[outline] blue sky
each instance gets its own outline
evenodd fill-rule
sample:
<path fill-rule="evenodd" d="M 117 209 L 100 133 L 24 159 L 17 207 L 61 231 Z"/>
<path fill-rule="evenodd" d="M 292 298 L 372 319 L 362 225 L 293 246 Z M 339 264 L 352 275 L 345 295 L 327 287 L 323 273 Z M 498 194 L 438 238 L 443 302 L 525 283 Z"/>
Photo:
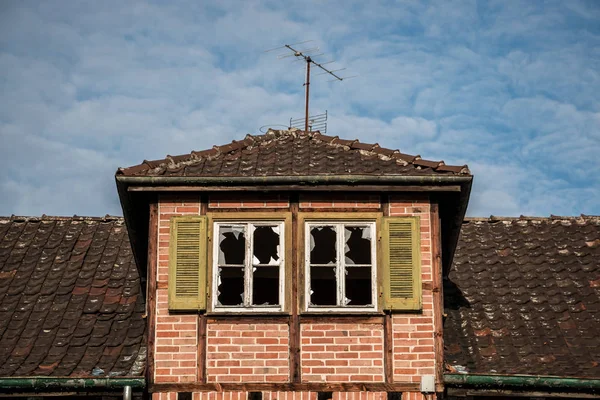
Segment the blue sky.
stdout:
<path fill-rule="evenodd" d="M 303 65 L 262 51 L 286 43 L 312 39 L 326 54 L 320 61 L 338 60 L 332 67 L 348 67 L 347 74 L 361 76 L 339 84 L 316 78 L 311 86 L 311 113 L 329 111 L 328 134 L 369 142 L 452 164 L 468 164 L 475 178 L 468 214 L 474 216 L 563 215 L 600 214 L 600 2 L 596 1 L 297 1 L 191 1 L 187 2 L 59 1 L 0 1 L 0 215 L 121 215 L 113 177 L 117 167 L 211 147 L 258 132 L 261 126 L 287 124 L 289 118 L 303 116 Z"/>

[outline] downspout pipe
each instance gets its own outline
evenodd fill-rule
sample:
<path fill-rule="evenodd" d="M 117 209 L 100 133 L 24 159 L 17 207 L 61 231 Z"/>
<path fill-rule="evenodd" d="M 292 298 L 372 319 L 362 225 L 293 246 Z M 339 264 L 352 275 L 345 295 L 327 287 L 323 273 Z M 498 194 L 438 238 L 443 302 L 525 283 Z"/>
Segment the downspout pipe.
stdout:
<path fill-rule="evenodd" d="M 132 387 L 130 386 L 125 386 L 123 389 L 123 400 L 131 400 L 132 396 Z"/>
<path fill-rule="evenodd" d="M 46 391 L 53 391 L 60 392 L 69 391 L 102 390 L 123 390 L 128 386 L 130 392 L 134 389 L 144 389 L 146 385 L 145 378 L 75 378 L 63 377 L 59 378 L 51 377 L 19 377 L 15 378 L 0 378 L 0 393 L 5 392 L 31 391 L 35 392 Z"/>
<path fill-rule="evenodd" d="M 483 375 L 461 374 L 444 374 L 444 382 L 447 387 L 467 388 L 493 390 L 521 390 L 525 391 L 530 390 L 558 391 L 579 392 L 600 392 L 600 379 L 569 378 L 549 376 L 521 375 Z"/>

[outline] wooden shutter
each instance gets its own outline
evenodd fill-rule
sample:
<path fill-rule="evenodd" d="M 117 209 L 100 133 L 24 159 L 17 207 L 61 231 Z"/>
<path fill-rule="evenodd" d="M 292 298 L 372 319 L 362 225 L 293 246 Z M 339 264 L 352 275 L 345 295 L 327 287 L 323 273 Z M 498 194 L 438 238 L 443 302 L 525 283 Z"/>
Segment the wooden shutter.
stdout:
<path fill-rule="evenodd" d="M 170 263 L 169 268 L 169 310 L 201 310 L 206 308 L 207 232 L 207 218 L 198 216 L 172 217 L 171 224 L 171 230 L 169 256 Z"/>
<path fill-rule="evenodd" d="M 421 310 L 421 279 L 420 256 L 420 230 L 418 217 L 388 217 L 383 219 L 382 247 L 384 274 L 384 308 L 390 310 Z"/>

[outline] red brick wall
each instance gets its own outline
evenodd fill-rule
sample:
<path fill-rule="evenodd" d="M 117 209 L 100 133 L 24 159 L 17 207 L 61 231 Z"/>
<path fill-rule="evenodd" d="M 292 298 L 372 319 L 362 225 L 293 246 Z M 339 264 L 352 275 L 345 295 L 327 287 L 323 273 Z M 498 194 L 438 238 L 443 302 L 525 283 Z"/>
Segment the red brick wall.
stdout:
<path fill-rule="evenodd" d="M 160 195 L 159 208 L 156 323 L 154 356 L 155 362 L 154 379 L 156 383 L 196 382 L 198 378 L 198 316 L 193 314 L 168 314 L 168 257 L 170 217 L 178 215 L 198 215 L 200 211 L 199 194 Z M 286 382 L 289 378 L 289 333 L 287 324 L 268 324 L 257 320 L 257 324 L 209 323 L 207 327 L 206 377 L 208 382 Z M 383 326 L 376 324 L 335 324 L 307 323 L 301 327 L 301 369 L 303 382 L 345 382 L 349 381 L 384 382 Z M 423 289 L 423 313 L 393 314 L 393 376 L 395 382 L 419 382 L 422 375 L 434 375 L 435 363 L 434 341 L 433 292 Z M 390 216 L 415 215 L 420 217 L 421 239 L 422 282 L 431 287 L 432 273 L 430 204 L 426 197 L 418 199 L 392 195 L 389 204 Z M 336 195 L 319 193 L 300 195 L 300 207 L 333 210 L 337 208 L 380 208 L 379 196 L 362 194 Z M 257 197 L 246 194 L 233 196 L 222 194 L 209 197 L 209 208 L 284 208 L 289 206 L 288 196 L 261 195 Z M 267 400 L 309 400 L 314 400 L 315 392 L 272 392 Z M 334 400 L 349 398 L 362 400 L 367 393 L 334 393 Z M 195 393 L 195 399 L 222 399 L 224 393 Z M 246 392 L 230 392 L 227 399 L 245 398 Z M 369 399 L 381 398 L 382 393 L 368 393 Z M 420 394 L 412 398 L 405 392 L 405 400 L 421 400 Z M 161 399 L 172 398 L 169 393 L 164 393 Z"/>
<path fill-rule="evenodd" d="M 284 208 L 289 207 L 289 196 L 285 195 L 267 194 L 224 194 L 211 195 L 209 199 L 209 207 L 212 208 Z"/>
<path fill-rule="evenodd" d="M 408 315 L 398 314 L 393 314 L 393 331 L 394 365 L 393 369 L 394 381 L 399 382 L 420 382 L 420 375 L 435 375 L 434 329 L 433 306 L 433 292 L 429 289 L 423 289 L 423 310 L 421 314 L 412 314 Z M 389 207 L 390 216 L 420 216 L 422 283 L 432 283 L 431 221 L 430 215 L 431 208 L 428 200 L 424 198 L 420 199 L 411 199 L 404 196 L 390 196 Z"/>
<path fill-rule="evenodd" d="M 198 347 L 197 336 L 198 316 L 194 314 L 170 314 L 168 310 L 168 291 L 167 286 L 168 278 L 169 256 L 170 220 L 171 216 L 187 215 L 196 215 L 200 214 L 199 195 L 188 194 L 183 196 L 161 195 L 158 207 L 159 219 L 159 225 L 158 229 L 159 241 L 157 248 L 158 254 L 158 264 L 157 279 L 159 283 L 157 291 L 155 343 L 154 356 L 155 362 L 154 379 L 156 383 L 181 382 L 195 382 L 197 378 L 197 351 Z"/>
<path fill-rule="evenodd" d="M 284 324 L 237 324 L 215 323 L 207 325 L 207 382 L 284 382 L 289 380 L 289 333 L 288 326 Z"/>
<path fill-rule="evenodd" d="M 246 400 L 248 396 L 248 392 L 243 392 L 199 392 L 193 393 L 192 400 Z M 317 400 L 317 392 L 262 392 L 263 400 Z M 333 392 L 332 400 L 387 400 L 387 392 Z M 402 400 L 435 400 L 437 396 L 433 395 L 429 399 L 420 392 L 404 392 L 402 395 Z M 165 393 L 153 393 L 152 400 L 177 400 L 177 392 L 167 392 Z"/>
<path fill-rule="evenodd" d="M 375 209 L 380 207 L 380 195 L 359 194 L 348 194 L 314 193 L 304 193 L 300 194 L 299 203 L 299 208 L 323 208 L 327 209 L 342 208 L 373 208 Z"/>
<path fill-rule="evenodd" d="M 301 360 L 302 382 L 384 382 L 383 351 L 383 326 L 375 324 L 306 324 L 301 325 Z"/>

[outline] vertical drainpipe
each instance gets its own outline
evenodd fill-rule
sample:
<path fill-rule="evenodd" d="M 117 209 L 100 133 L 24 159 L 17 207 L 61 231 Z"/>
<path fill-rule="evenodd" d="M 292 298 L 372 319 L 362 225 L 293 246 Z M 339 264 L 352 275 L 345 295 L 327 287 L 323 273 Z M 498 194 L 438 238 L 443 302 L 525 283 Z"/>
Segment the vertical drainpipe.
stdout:
<path fill-rule="evenodd" d="M 130 386 L 124 386 L 123 389 L 123 400 L 131 400 L 132 394 L 132 387 Z"/>

